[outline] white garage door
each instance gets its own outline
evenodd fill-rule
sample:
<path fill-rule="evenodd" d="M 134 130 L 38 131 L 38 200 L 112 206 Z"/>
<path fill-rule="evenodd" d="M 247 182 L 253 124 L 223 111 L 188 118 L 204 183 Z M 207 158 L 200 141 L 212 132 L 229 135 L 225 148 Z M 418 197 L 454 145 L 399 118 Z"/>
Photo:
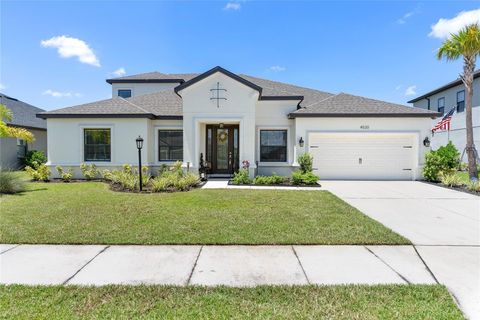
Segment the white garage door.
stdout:
<path fill-rule="evenodd" d="M 336 179 L 395 180 L 409 180 L 413 179 L 416 148 L 414 143 L 415 135 L 411 134 L 383 133 L 309 133 L 308 150 L 314 157 L 314 172 L 319 175 L 321 179 Z"/>

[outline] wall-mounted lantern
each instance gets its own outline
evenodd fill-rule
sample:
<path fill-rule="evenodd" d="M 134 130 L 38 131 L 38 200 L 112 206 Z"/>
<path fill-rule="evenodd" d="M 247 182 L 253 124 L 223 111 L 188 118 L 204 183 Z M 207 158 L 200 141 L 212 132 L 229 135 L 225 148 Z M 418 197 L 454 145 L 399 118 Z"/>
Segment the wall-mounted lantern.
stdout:
<path fill-rule="evenodd" d="M 142 191 L 142 169 L 141 154 L 141 150 L 143 147 L 143 143 L 144 141 L 140 134 L 136 140 L 136 145 L 138 150 L 139 168 L 139 190 Z"/>
<path fill-rule="evenodd" d="M 423 140 L 423 145 L 426 147 L 430 147 L 430 139 L 428 137 L 424 137 L 426 138 Z"/>
<path fill-rule="evenodd" d="M 304 146 L 304 142 L 303 137 L 300 137 L 299 142 L 299 146 L 303 148 Z"/>

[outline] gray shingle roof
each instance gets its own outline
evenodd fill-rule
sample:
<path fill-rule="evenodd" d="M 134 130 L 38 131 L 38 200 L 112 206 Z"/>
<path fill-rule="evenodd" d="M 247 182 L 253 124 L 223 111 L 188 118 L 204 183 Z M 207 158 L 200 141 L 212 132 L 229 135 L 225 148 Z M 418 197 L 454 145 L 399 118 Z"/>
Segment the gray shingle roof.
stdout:
<path fill-rule="evenodd" d="M 291 117 L 314 116 L 316 115 L 321 116 L 376 116 L 382 115 L 389 116 L 430 116 L 434 117 L 438 115 L 437 113 L 429 110 L 421 109 L 387 102 L 353 95 L 344 93 L 339 93 L 339 94 L 331 96 L 307 106 L 301 108 L 290 114 Z"/>
<path fill-rule="evenodd" d="M 336 115 L 347 116 L 377 115 L 396 116 L 437 116 L 434 112 L 367 98 L 342 93 L 335 94 L 259 78 L 247 75 L 239 75 L 244 79 L 262 88 L 262 97 L 269 96 L 281 97 L 290 96 L 304 96 L 304 100 L 300 103 L 302 108 L 292 113 L 291 117 L 314 116 L 332 116 Z M 182 117 L 182 99 L 172 90 L 167 90 L 125 99 L 118 97 L 43 113 L 40 117 L 62 117 L 86 115 L 91 117 L 104 115 L 158 117 Z M 151 72 L 124 77 L 114 78 L 114 80 L 134 80 L 138 81 L 147 80 L 181 79 L 187 81 L 199 75 L 194 73 L 184 74 L 166 74 L 158 72 Z"/>
<path fill-rule="evenodd" d="M 47 125 L 45 120 L 36 117 L 36 114 L 46 111 L 14 98 L 8 96 L 0 92 L 0 104 L 4 104 L 12 111 L 13 115 L 12 121 L 7 121 L 6 123 L 16 126 L 27 127 L 33 128 L 46 129 Z"/>
<path fill-rule="evenodd" d="M 197 76 L 198 74 L 194 73 L 182 74 L 166 74 L 155 71 L 151 72 L 119 77 L 109 79 L 105 80 L 109 83 L 121 82 L 132 81 L 153 81 L 157 80 L 162 81 L 167 80 L 178 80 L 178 82 L 182 82 L 190 80 L 192 78 Z"/>

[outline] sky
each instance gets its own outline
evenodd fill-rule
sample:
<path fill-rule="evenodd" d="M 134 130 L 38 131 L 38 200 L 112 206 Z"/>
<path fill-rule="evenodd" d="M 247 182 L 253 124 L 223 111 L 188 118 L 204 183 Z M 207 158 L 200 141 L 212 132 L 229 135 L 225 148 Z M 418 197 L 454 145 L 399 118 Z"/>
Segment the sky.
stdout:
<path fill-rule="evenodd" d="M 0 0 L 0 92 L 45 109 L 50 110 L 110 98 L 112 89 L 105 79 L 125 75 L 154 71 L 169 73 L 203 72 L 219 65 L 231 71 L 335 93 L 344 92 L 404 104 L 411 99 L 458 77 L 462 67 L 461 61 L 454 62 L 438 61 L 434 53 L 448 35 L 467 23 L 480 20 L 480 3 L 476 1 L 423 1 L 198 1 L 17 1 Z"/>

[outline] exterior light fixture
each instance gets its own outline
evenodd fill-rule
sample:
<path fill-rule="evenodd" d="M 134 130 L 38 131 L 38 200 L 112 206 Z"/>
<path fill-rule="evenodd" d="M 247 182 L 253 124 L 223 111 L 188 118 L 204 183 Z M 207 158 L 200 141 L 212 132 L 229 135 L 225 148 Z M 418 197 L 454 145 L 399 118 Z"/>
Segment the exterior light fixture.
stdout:
<path fill-rule="evenodd" d="M 141 150 L 143 146 L 143 142 L 144 142 L 143 138 L 139 135 L 137 139 L 136 140 L 136 145 L 138 150 L 139 168 L 138 170 L 139 174 L 139 189 L 141 192 L 143 188 L 142 183 L 142 169 L 141 154 Z"/>
<path fill-rule="evenodd" d="M 223 129 L 224 128 L 224 124 L 222 123 L 220 123 L 219 126 L 220 129 Z"/>
<path fill-rule="evenodd" d="M 304 147 L 304 142 L 303 137 L 300 137 L 299 141 L 299 145 L 300 147 Z"/>
<path fill-rule="evenodd" d="M 426 147 L 430 147 L 430 141 L 428 137 L 426 137 L 423 141 L 423 145 Z"/>

